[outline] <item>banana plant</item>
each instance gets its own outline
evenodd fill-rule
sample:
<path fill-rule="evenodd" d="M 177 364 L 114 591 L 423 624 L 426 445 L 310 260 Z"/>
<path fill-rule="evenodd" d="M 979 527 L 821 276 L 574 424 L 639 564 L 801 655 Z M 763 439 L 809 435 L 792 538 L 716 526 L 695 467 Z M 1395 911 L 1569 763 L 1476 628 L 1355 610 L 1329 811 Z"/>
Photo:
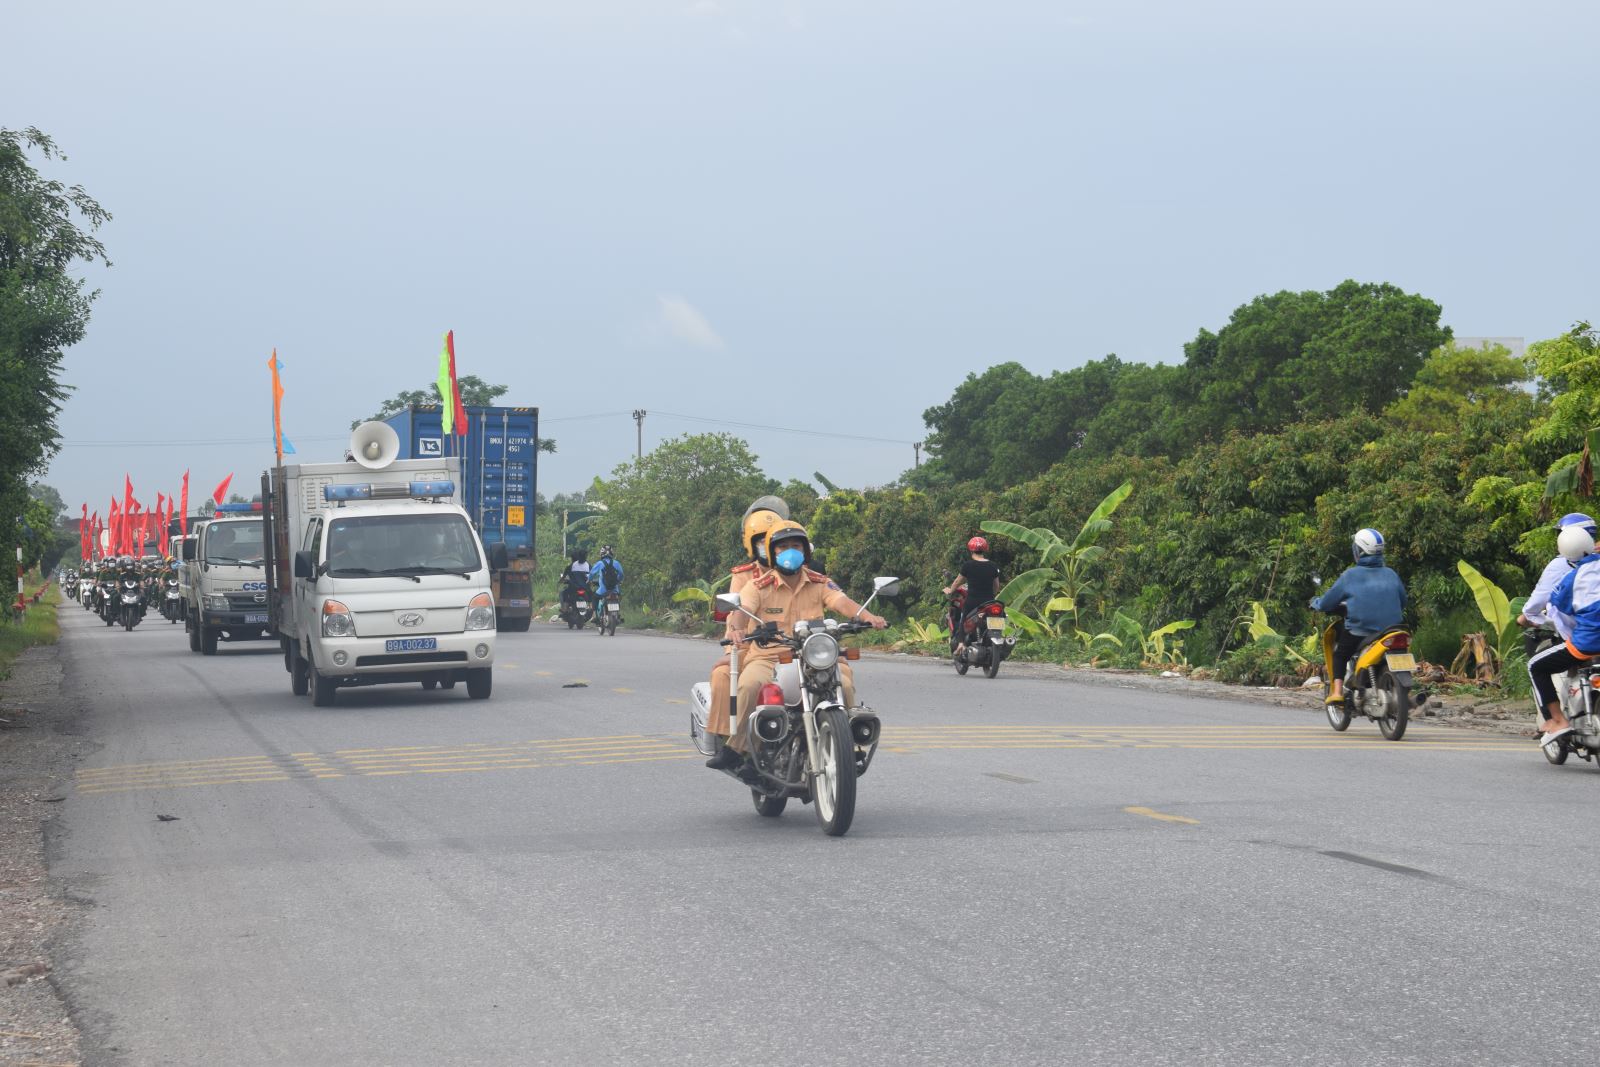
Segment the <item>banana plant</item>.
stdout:
<path fill-rule="evenodd" d="M 1080 604 L 1089 586 L 1088 569 L 1108 551 L 1096 542 L 1112 525 L 1110 517 L 1132 492 L 1131 479 L 1109 493 L 1092 512 L 1070 543 L 1048 528 L 1029 528 L 1005 520 L 987 520 L 979 524 L 984 532 L 1012 538 L 1039 553 L 1039 566 L 1016 576 L 1001 591 L 998 597 L 1010 607 L 1019 608 L 1042 596 L 1047 597 L 1041 615 L 1041 621 L 1057 614 L 1070 615 L 1072 629 L 1077 628 Z"/>
<path fill-rule="evenodd" d="M 1494 669 L 1497 677 L 1501 673 L 1508 658 L 1515 650 L 1518 633 L 1515 621 L 1525 601 L 1525 596 L 1510 600 L 1503 590 L 1463 560 L 1458 560 L 1457 569 L 1471 590 L 1480 612 L 1486 622 L 1488 653 L 1493 656 Z"/>
<path fill-rule="evenodd" d="M 1251 615 L 1237 621 L 1245 622 L 1252 642 L 1265 638 L 1274 638 L 1282 642 L 1284 650 L 1292 657 L 1303 663 L 1310 663 L 1309 658 L 1290 644 L 1287 637 L 1281 634 L 1271 627 L 1263 604 L 1258 601 L 1251 604 Z"/>
<path fill-rule="evenodd" d="M 1172 636 L 1178 632 L 1195 627 L 1195 620 L 1183 620 L 1172 622 L 1147 632 L 1138 620 L 1121 611 L 1115 611 L 1113 618 L 1114 626 L 1140 648 L 1141 664 L 1149 666 L 1179 666 L 1188 663 L 1182 654 L 1182 641 Z M 1170 648 L 1167 642 L 1172 637 Z"/>
<path fill-rule="evenodd" d="M 709 583 L 701 579 L 696 579 L 673 594 L 672 601 L 676 603 L 690 602 L 699 603 L 712 603 L 723 586 L 731 582 L 732 574 L 727 574 L 714 581 Z"/>

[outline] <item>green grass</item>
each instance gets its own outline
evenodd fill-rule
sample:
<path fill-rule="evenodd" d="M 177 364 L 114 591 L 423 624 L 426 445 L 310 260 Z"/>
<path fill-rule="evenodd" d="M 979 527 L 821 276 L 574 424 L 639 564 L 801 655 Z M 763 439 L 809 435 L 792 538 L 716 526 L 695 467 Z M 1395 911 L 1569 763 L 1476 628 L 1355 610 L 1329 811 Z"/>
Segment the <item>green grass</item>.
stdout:
<path fill-rule="evenodd" d="M 0 623 L 0 681 L 9 678 L 13 664 L 22 651 L 35 645 L 56 643 L 59 634 L 56 606 L 60 601 L 59 586 L 52 579 L 38 604 L 30 603 L 21 624 L 13 624 L 9 604 L 14 601 L 14 594 L 8 596 L 4 619 Z M 25 577 L 24 586 L 29 596 L 46 581 L 35 572 Z"/>

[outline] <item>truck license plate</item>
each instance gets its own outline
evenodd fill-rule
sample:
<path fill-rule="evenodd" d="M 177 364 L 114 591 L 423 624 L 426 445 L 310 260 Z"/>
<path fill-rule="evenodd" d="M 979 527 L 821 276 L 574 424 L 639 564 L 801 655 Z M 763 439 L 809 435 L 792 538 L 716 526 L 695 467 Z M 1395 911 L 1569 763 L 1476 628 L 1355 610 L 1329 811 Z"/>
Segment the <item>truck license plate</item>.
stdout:
<path fill-rule="evenodd" d="M 1409 653 L 1388 653 L 1385 658 L 1387 667 L 1391 671 L 1413 671 L 1417 668 L 1414 656 Z"/>
<path fill-rule="evenodd" d="M 264 613 L 259 614 L 246 614 L 243 621 L 248 624 L 266 624 L 269 620 L 268 615 Z"/>
<path fill-rule="evenodd" d="M 385 652 L 391 652 L 429 651 L 437 649 L 437 638 L 428 638 L 390 639 L 385 641 Z"/>

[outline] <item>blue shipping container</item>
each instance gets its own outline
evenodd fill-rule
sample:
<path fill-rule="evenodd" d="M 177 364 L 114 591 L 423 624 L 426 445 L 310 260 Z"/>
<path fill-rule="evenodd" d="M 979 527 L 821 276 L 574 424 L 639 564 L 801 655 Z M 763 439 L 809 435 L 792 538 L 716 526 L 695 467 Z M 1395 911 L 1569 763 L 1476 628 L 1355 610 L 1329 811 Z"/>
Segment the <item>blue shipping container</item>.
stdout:
<path fill-rule="evenodd" d="M 468 430 L 465 435 L 443 434 L 441 409 L 436 405 L 415 405 L 384 420 L 400 437 L 400 459 L 461 457 L 464 505 L 486 545 L 504 541 L 512 559 L 530 559 L 534 551 L 538 416 L 537 407 L 468 407 Z"/>

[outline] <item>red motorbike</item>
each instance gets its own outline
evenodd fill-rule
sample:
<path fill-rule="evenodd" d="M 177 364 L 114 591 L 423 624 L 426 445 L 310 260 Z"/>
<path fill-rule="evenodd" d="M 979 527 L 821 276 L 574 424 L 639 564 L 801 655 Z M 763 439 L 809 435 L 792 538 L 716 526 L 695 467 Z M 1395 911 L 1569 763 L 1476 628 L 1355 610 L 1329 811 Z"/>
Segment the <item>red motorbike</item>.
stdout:
<path fill-rule="evenodd" d="M 971 666 L 979 666 L 991 680 L 997 675 L 1001 665 L 1014 648 L 1017 639 L 1006 636 L 1007 620 L 1004 604 L 996 599 L 980 603 L 970 611 L 966 610 L 966 589 L 958 589 L 950 596 L 951 647 L 953 661 L 958 675 L 965 675 Z"/>

